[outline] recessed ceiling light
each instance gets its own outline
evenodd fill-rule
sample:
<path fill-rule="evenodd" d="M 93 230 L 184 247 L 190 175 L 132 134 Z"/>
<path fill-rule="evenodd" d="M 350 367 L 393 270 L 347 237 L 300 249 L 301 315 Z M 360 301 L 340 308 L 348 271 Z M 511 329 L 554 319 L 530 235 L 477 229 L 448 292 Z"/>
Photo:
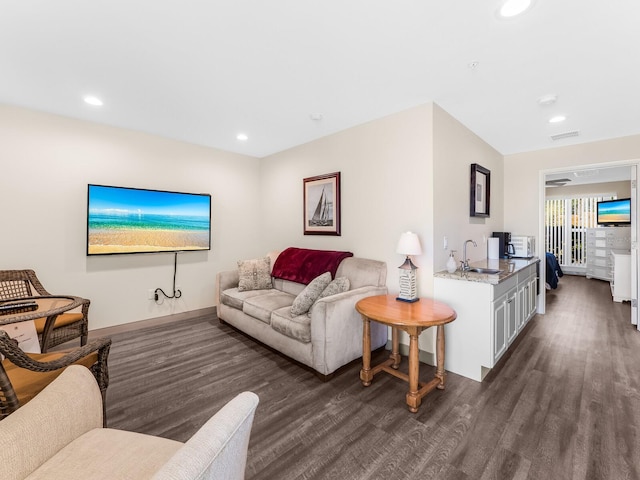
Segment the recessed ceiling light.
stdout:
<path fill-rule="evenodd" d="M 540 106 L 546 106 L 554 104 L 557 100 L 557 95 L 553 94 L 550 94 L 539 97 L 537 101 Z"/>
<path fill-rule="evenodd" d="M 236 136 L 237 140 L 244 141 L 248 140 L 248 135 L 247 135 L 243 133 L 240 133 Z"/>
<path fill-rule="evenodd" d="M 94 106 L 103 106 L 103 104 L 102 100 L 97 97 L 89 95 L 84 97 L 84 101 L 88 104 Z"/>
<path fill-rule="evenodd" d="M 519 15 L 524 12 L 532 6 L 532 0 L 505 0 L 499 10 L 499 15 L 504 18 L 510 18 Z"/>
<path fill-rule="evenodd" d="M 562 122 L 566 120 L 566 116 L 562 115 L 557 115 L 549 119 L 549 123 L 558 123 Z"/>

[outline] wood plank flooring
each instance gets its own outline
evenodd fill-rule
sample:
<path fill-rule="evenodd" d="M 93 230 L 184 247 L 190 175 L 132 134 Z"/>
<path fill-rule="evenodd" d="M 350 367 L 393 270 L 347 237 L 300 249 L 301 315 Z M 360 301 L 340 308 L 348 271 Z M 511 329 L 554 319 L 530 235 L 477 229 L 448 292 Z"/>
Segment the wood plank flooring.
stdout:
<path fill-rule="evenodd" d="M 358 381 L 359 364 L 354 364 L 325 384 L 309 372 L 210 317 L 206 316 L 114 336 L 110 359 L 111 383 L 108 394 L 108 426 L 185 441 L 217 410 L 240 391 L 251 390 L 261 397 L 251 436 L 246 475 L 247 479 L 438 479 L 442 480 L 535 479 L 640 479 L 640 334 L 629 322 L 629 304 L 612 303 L 608 283 L 565 275 L 558 289 L 547 293 L 547 315 L 537 315 L 484 382 L 480 383 L 449 373 L 446 390 L 429 393 L 416 415 L 409 412 L 404 402 L 407 384 L 389 375 L 379 374 L 367 389 Z M 433 367 L 421 364 L 421 379 L 433 375 Z"/>

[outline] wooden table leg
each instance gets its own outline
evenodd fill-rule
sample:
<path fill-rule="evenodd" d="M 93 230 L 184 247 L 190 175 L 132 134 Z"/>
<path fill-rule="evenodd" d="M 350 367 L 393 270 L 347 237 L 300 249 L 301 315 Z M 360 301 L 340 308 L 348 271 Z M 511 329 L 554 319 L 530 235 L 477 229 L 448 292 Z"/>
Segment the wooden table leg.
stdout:
<path fill-rule="evenodd" d="M 437 366 L 435 375 L 440 381 L 436 388 L 441 389 L 441 390 L 445 389 L 445 371 L 444 367 L 445 363 L 445 338 L 444 325 L 437 325 L 436 344 L 436 360 Z"/>
<path fill-rule="evenodd" d="M 392 327 L 392 352 L 389 358 L 393 360 L 392 368 L 398 369 L 401 361 L 401 357 L 399 353 L 399 335 L 397 327 Z"/>
<path fill-rule="evenodd" d="M 360 378 L 364 386 L 370 386 L 373 376 L 371 369 L 371 348 L 370 325 L 370 320 L 364 315 L 362 316 L 363 324 L 363 354 L 362 359 L 363 365 L 360 374 Z"/>
<path fill-rule="evenodd" d="M 419 358 L 418 337 L 418 333 L 410 332 L 409 363 L 409 391 L 406 396 L 406 402 L 409 407 L 409 409 L 412 413 L 416 413 L 421 402 L 421 397 L 418 392 L 419 380 Z"/>

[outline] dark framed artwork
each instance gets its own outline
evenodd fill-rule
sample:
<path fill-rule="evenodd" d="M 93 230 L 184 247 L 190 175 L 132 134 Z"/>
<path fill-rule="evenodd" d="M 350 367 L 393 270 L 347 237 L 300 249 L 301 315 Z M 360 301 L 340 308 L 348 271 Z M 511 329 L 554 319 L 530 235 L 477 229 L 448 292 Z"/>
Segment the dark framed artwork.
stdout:
<path fill-rule="evenodd" d="M 311 177 L 303 179 L 303 190 L 304 230 L 304 235 L 332 235 L 341 236 L 340 219 L 340 172 L 333 173 Z"/>
<path fill-rule="evenodd" d="M 470 194 L 470 216 L 479 217 L 490 217 L 490 171 L 487 169 L 479 165 L 474 163 L 471 167 Z"/>

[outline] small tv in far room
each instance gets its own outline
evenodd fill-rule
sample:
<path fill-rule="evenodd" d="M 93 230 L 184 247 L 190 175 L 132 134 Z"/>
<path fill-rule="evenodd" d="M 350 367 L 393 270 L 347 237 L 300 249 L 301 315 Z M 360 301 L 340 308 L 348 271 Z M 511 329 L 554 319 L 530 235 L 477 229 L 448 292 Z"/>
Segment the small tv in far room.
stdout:
<path fill-rule="evenodd" d="M 87 218 L 87 255 L 98 255 L 211 250 L 211 195 L 88 184 Z"/>
<path fill-rule="evenodd" d="M 603 226 L 614 226 L 631 225 L 631 201 L 629 197 L 625 199 L 620 199 L 601 201 L 597 203 L 597 224 Z"/>

